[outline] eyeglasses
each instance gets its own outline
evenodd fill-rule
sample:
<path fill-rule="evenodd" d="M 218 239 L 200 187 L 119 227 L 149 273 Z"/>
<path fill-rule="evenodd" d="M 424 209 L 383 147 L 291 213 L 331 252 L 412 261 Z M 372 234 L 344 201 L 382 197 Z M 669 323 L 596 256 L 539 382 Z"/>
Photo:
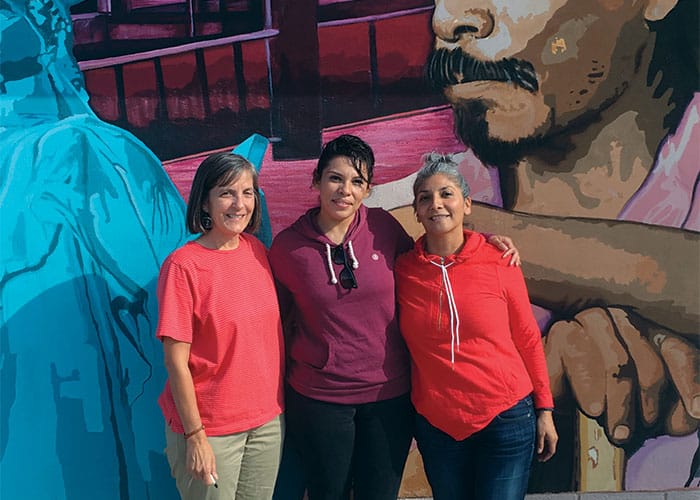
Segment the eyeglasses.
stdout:
<path fill-rule="evenodd" d="M 332 259 L 334 263 L 338 265 L 342 264 L 344 266 L 339 275 L 339 280 L 342 287 L 346 289 L 357 288 L 357 281 L 351 266 L 348 261 L 347 256 L 341 244 L 332 250 Z"/>

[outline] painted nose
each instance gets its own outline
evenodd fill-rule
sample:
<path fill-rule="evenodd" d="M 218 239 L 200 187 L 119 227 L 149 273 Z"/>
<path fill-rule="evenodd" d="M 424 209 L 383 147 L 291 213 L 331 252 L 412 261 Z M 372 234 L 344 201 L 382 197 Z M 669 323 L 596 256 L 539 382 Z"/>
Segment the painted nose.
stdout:
<path fill-rule="evenodd" d="M 492 15 L 488 9 L 482 8 L 463 8 L 464 1 L 445 0 L 437 1 L 432 21 L 433 31 L 438 38 L 450 43 L 454 43 L 466 38 L 482 39 L 487 37 L 493 32 L 495 23 Z"/>

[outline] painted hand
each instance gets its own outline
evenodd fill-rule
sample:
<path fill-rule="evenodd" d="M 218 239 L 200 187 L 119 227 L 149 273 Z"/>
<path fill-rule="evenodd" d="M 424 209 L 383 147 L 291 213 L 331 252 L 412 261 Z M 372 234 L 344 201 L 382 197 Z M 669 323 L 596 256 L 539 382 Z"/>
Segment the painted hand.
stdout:
<path fill-rule="evenodd" d="M 587 308 L 580 312 L 570 321 L 558 321 L 552 325 L 545 340 L 545 352 L 555 401 L 564 401 L 571 396 L 582 412 L 597 421 L 604 428 L 610 442 L 633 452 L 647 438 L 662 435 L 685 435 L 697 430 L 700 418 L 700 351 L 698 347 L 680 335 L 652 324 L 634 313 L 618 308 Z"/>

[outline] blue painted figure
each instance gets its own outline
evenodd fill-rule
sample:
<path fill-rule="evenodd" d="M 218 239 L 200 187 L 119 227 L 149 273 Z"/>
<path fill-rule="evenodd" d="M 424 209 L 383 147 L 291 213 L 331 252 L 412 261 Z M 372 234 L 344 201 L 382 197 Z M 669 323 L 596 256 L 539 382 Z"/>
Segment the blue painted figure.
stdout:
<path fill-rule="evenodd" d="M 269 145 L 269 140 L 258 134 L 253 134 L 233 149 L 232 153 L 240 155 L 247 159 L 256 169 L 258 175 L 260 175 L 263 159 Z M 272 242 L 272 234 L 270 218 L 265 196 L 263 190 L 259 188 L 260 196 L 261 218 L 262 218 L 260 227 L 255 235 L 268 249 Z"/>
<path fill-rule="evenodd" d="M 0 0 L 0 261 L 3 267 L 0 282 L 0 498 L 46 499 L 120 498 L 129 500 L 177 497 L 163 453 L 163 423 L 156 401 L 165 381 L 161 347 L 154 336 L 156 317 L 155 283 L 162 258 L 185 241 L 184 203 L 155 156 L 134 135 L 101 121 L 90 109 L 81 74 L 71 53 L 72 40 L 69 7 L 78 0 Z"/>

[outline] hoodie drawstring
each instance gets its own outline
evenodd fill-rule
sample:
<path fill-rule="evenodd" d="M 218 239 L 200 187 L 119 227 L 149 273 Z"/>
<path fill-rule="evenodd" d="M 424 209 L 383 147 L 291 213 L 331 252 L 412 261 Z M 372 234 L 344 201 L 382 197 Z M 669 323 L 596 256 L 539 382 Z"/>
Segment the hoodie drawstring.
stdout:
<path fill-rule="evenodd" d="M 327 243 L 325 243 L 326 255 L 326 261 L 331 279 L 331 284 L 337 284 L 338 282 L 333 266 L 332 257 L 332 250 L 331 246 Z M 347 244 L 348 252 L 351 261 L 352 269 L 359 269 L 359 263 L 356 258 L 353 250 L 352 241 L 348 240 Z"/>
<path fill-rule="evenodd" d="M 347 244 L 348 250 L 348 252 L 350 256 L 352 264 L 353 269 L 357 269 L 359 267 L 359 263 L 355 257 L 351 239 L 350 241 L 349 239 Z"/>
<path fill-rule="evenodd" d="M 333 268 L 331 252 L 331 248 L 329 244 L 327 243 L 325 244 L 326 252 L 326 260 L 330 275 L 331 275 L 331 283 L 333 284 L 337 284 L 338 282 L 335 272 Z"/>
<path fill-rule="evenodd" d="M 445 288 L 449 306 L 450 316 L 451 349 L 451 361 L 453 365 L 454 363 L 455 342 L 456 343 L 458 352 L 460 343 L 459 334 L 459 317 L 452 287 L 447 270 L 448 267 L 454 264 L 454 261 L 444 266 L 444 259 L 441 259 L 441 263 L 430 261 L 430 263 L 441 269 L 443 284 Z"/>

